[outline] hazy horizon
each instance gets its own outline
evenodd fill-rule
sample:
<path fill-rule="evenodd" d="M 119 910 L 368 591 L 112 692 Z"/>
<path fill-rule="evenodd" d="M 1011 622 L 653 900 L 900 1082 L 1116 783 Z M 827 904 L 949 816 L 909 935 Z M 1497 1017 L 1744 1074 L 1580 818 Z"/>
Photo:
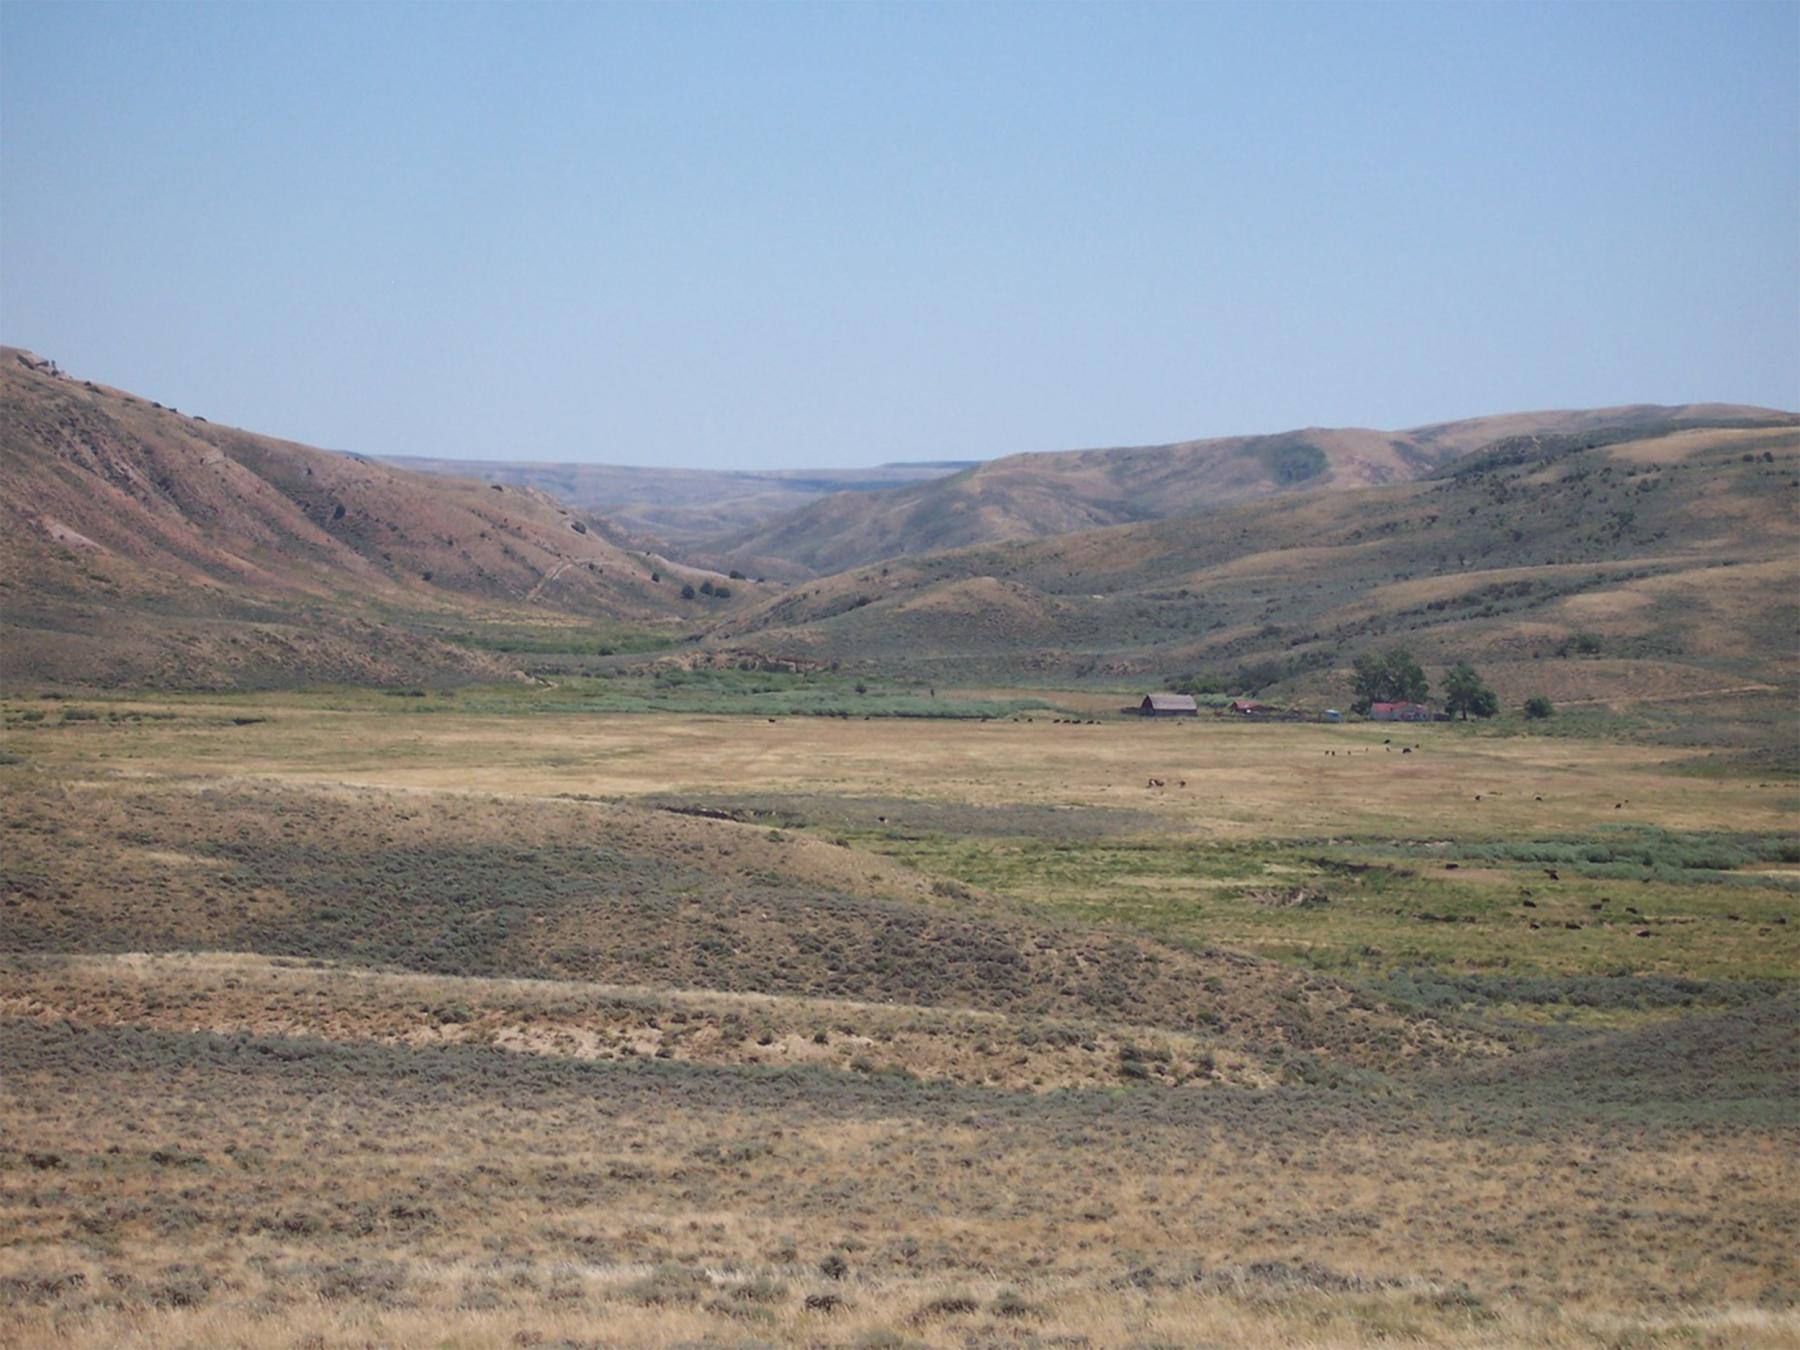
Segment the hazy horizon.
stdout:
<path fill-rule="evenodd" d="M 1335 426 L 1398 428 L 1520 410 L 1717 401 L 1800 408 L 1800 7 L 1791 5 L 1443 6 L 76 6 L 11 3 L 0 14 L 0 335 L 88 377 L 247 429 L 363 454 L 731 469 L 846 468 Z"/>

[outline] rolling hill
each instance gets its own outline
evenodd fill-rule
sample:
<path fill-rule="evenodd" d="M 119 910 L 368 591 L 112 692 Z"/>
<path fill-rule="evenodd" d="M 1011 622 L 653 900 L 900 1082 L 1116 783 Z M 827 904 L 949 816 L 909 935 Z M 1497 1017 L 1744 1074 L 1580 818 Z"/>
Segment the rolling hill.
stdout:
<path fill-rule="evenodd" d="M 621 528 L 531 488 L 418 472 L 218 426 L 121 391 L 66 377 L 25 351 L 0 353 L 0 678 L 14 687 L 34 681 L 210 687 L 496 679 L 512 672 L 471 630 L 487 624 L 577 629 L 595 651 L 598 632 L 706 633 L 698 661 L 787 660 L 957 680 L 1099 680 L 1208 673 L 1254 687 L 1342 692 L 1341 670 L 1366 646 L 1406 640 L 1429 662 L 1481 659 L 1506 697 L 1525 682 L 1559 699 L 1773 684 L 1794 678 L 1800 556 L 1794 536 L 1800 417 L 1718 404 L 1513 415 L 1389 432 L 1316 430 L 1151 448 L 1012 457 L 913 484 L 830 494 L 741 539 L 716 562 L 791 574 L 869 556 L 824 578 L 767 586 L 672 562 Z M 688 502 L 721 501 L 716 483 L 695 485 Z M 682 594 L 710 582 L 725 595 Z"/>
<path fill-rule="evenodd" d="M 31 680 L 202 685 L 493 677 L 506 673 L 489 656 L 440 641 L 430 630 L 448 620 L 577 618 L 682 625 L 750 597 L 741 582 L 728 600 L 682 601 L 680 586 L 710 577 L 621 546 L 605 523 L 573 512 L 542 493 L 419 474 L 216 425 L 121 391 L 65 377 L 27 352 L 0 350 L 0 676 L 10 683 Z"/>
<path fill-rule="evenodd" d="M 1426 426 L 1404 431 L 1310 428 L 1273 435 L 1231 437 L 1155 446 L 1012 455 L 949 476 L 882 491 L 833 494 L 768 522 L 691 544 L 693 557 L 759 574 L 796 579 L 944 549 L 1024 539 L 1175 516 L 1277 493 L 1372 486 L 1415 479 L 1483 445 L 1510 436 L 1575 434 L 1649 422 L 1696 424 L 1769 417 L 1768 410 L 1721 405 L 1635 406 L 1604 409 L 1513 414 Z"/>
<path fill-rule="evenodd" d="M 1558 435 L 1512 435 L 1418 480 L 1356 490 L 1295 492 L 1169 519 L 969 548 L 847 570 L 750 607 L 722 622 L 711 638 L 720 659 L 751 656 L 853 665 L 940 680 L 1153 678 L 1202 671 L 1242 685 L 1343 696 L 1343 670 L 1360 650 L 1405 641 L 1430 665 L 1474 658 L 1506 698 L 1541 689 L 1558 699 L 1672 693 L 1791 681 L 1800 675 L 1800 548 L 1800 417 L 1717 417 L 1721 425 L 1694 427 L 1682 416 Z"/>
<path fill-rule="evenodd" d="M 17 852 L 8 873 L 13 944 L 22 951 L 249 951 L 451 976 L 604 981 L 616 985 L 963 1008 L 1041 1018 L 1099 1018 L 1210 1036 L 1250 1055 L 1284 1044 L 1362 1067 L 1483 1052 L 1488 1039 L 1378 1008 L 1343 984 L 1233 953 L 1203 952 L 1046 920 L 964 891 L 952 905 L 924 874 L 822 840 L 770 838 L 766 829 L 614 804 L 278 788 L 264 783 L 192 789 L 144 783 L 105 793 L 84 809 L 99 846 L 70 861 L 54 822 L 69 811 L 66 790 L 38 787 L 17 796 Z M 256 903 L 232 905 L 237 880 L 220 867 L 257 869 Z M 189 858 L 172 898 L 169 858 Z M 297 821 L 306 822 L 307 842 L 292 840 Z M 82 895 L 79 921 L 67 900 Z"/>
<path fill-rule="evenodd" d="M 888 464 L 866 469 L 822 469 L 743 471 L 659 468 L 556 462 L 473 461 L 406 456 L 382 456 L 379 461 L 410 471 L 477 478 L 485 482 L 541 491 L 574 508 L 597 513 L 633 535 L 683 548 L 757 528 L 829 494 L 875 492 L 908 486 L 974 467 L 971 461 L 950 461 Z"/>

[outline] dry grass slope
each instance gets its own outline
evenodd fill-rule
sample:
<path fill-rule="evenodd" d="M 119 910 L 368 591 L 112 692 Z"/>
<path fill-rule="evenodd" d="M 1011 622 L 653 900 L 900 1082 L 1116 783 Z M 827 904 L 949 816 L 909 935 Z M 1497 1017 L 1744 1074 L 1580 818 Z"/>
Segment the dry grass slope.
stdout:
<path fill-rule="evenodd" d="M 1175 516 L 1296 490 L 1366 487 L 1415 479 L 1470 451 L 1506 437 L 1583 434 L 1652 421 L 1681 424 L 1770 419 L 1770 410 L 1725 405 L 1635 406 L 1608 409 L 1511 414 L 1395 432 L 1315 427 L 1272 435 L 1232 437 L 1155 446 L 1014 455 L 992 460 L 947 477 L 879 492 L 838 493 L 766 522 L 692 543 L 697 552 L 755 571 L 796 578 L 816 576 L 941 550 L 1027 539 Z"/>
<path fill-rule="evenodd" d="M 203 685 L 499 677 L 505 666 L 387 621 L 396 616 L 533 621 L 565 615 L 675 625 L 744 601 L 755 589 L 738 584 L 730 601 L 684 605 L 678 589 L 712 575 L 674 567 L 613 543 L 603 522 L 578 516 L 540 493 L 421 475 L 212 424 L 113 389 L 49 374 L 9 347 L 0 353 L 0 602 L 4 612 L 4 679 L 12 685 L 35 680 Z"/>
<path fill-rule="evenodd" d="M 1795 678 L 1800 566 L 1792 525 L 1800 506 L 1800 431 L 1789 425 L 1692 429 L 1665 424 L 1503 442 L 1427 479 L 1351 492 L 1307 492 L 1174 519 L 917 557 L 803 583 L 721 622 L 717 642 L 769 658 L 840 662 L 941 680 L 1150 678 L 1256 670 L 1261 686 L 1337 699 L 1348 662 L 1366 648 L 1405 643 L 1430 665 L 1475 659 L 1509 702 L 1540 690 L 1558 700 L 1675 695 L 1783 684 Z"/>

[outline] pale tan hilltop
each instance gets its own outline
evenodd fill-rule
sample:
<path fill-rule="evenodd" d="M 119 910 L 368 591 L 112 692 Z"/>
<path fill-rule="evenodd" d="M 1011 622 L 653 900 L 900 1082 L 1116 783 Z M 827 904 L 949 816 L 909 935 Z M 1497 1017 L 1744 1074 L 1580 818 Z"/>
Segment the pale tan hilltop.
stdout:
<path fill-rule="evenodd" d="M 1765 409 L 1719 404 L 1669 406 L 1639 405 L 1602 409 L 1507 414 L 1391 432 L 1357 428 L 1307 428 L 1274 435 L 1237 436 L 1153 446 L 1010 455 L 943 478 L 885 491 L 834 494 L 769 522 L 696 543 L 695 556 L 746 570 L 793 577 L 816 575 L 930 551 L 1020 539 L 1175 516 L 1263 496 L 1299 490 L 1364 487 L 1416 479 L 1479 447 L 1510 436 L 1575 434 L 1650 422 L 1715 425 L 1780 416 Z"/>

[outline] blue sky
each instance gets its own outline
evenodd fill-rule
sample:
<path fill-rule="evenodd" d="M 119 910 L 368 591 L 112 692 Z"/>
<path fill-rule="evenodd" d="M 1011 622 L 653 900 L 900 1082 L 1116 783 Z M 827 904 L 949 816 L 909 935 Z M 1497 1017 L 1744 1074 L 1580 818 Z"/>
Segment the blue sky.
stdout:
<path fill-rule="evenodd" d="M 1800 5 L 506 5 L 37 5 L 0 4 L 0 337 L 185 410 L 316 444 L 371 452 L 728 467 L 842 465 L 1149 442 L 1319 424 L 1393 427 L 1515 409 L 1711 399 L 1800 407 Z"/>

